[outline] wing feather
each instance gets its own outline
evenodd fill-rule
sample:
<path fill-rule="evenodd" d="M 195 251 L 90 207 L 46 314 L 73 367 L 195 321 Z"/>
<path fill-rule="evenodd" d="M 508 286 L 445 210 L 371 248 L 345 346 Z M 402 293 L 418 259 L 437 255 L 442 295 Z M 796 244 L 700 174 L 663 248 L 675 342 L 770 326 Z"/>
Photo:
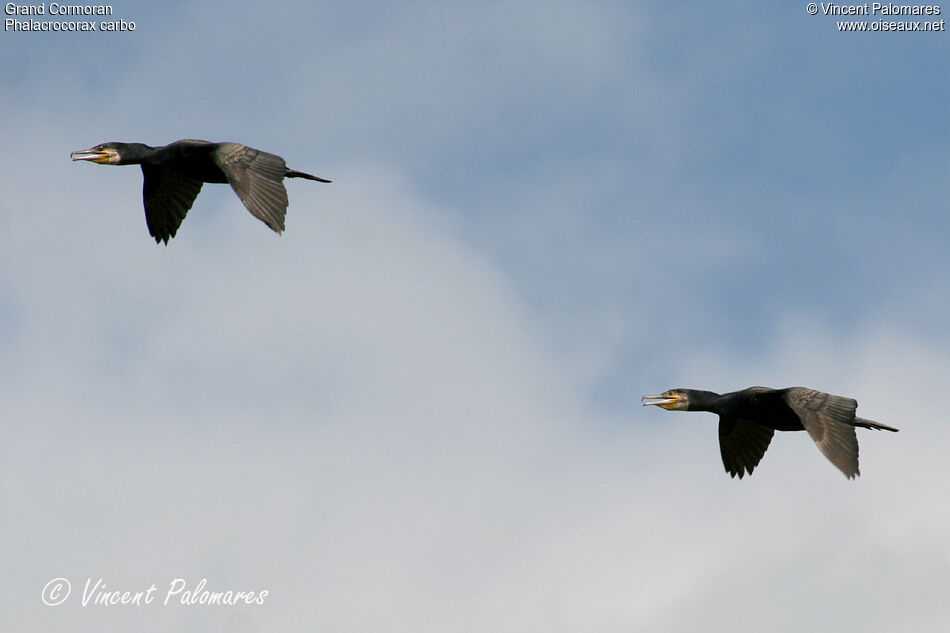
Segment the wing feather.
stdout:
<path fill-rule="evenodd" d="M 288 199 L 283 180 L 287 172 L 285 161 L 279 156 L 234 143 L 222 143 L 215 152 L 215 161 L 225 174 L 229 183 L 248 210 L 277 233 L 281 233 L 285 229 L 284 221 L 288 204 Z"/>
<path fill-rule="evenodd" d="M 858 446 L 854 425 L 857 403 L 854 399 L 837 396 L 811 389 L 797 387 L 788 390 L 785 395 L 786 402 L 801 419 L 802 424 L 825 456 L 850 479 L 859 475 Z"/>
<path fill-rule="evenodd" d="M 156 242 L 166 242 L 176 235 L 178 229 L 201 189 L 202 182 L 169 168 L 158 166 L 141 164 L 144 178 L 143 187 L 143 196 L 147 226 Z"/>
<path fill-rule="evenodd" d="M 762 458 L 768 447 L 774 434 L 774 430 L 745 419 L 720 416 L 719 431 L 720 447 L 722 459 L 725 469 L 733 477 L 737 476 L 741 479 L 745 473 L 751 474 Z"/>

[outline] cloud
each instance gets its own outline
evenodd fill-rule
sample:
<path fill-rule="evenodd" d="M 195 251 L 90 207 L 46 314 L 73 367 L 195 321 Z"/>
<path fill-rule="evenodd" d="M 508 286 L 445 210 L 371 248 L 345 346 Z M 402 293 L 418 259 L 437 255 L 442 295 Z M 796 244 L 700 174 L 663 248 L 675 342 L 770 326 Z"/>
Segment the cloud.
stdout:
<path fill-rule="evenodd" d="M 346 183 L 292 187 L 287 233 L 273 237 L 230 196 L 202 198 L 169 248 L 152 247 L 139 218 L 100 229 L 99 248 L 74 247 L 72 267 L 38 266 L 30 280 L 6 277 L 23 315 L 17 355 L 5 365 L 22 369 L 4 391 L 3 418 L 16 421 L 4 448 L 5 503 L 19 519 L 2 527 L 11 574 L 3 591 L 22 607 L 5 616 L 7 628 L 136 627 L 140 630 L 270 630 L 293 627 L 486 630 L 513 626 L 525 630 L 687 630 L 701 611 L 712 630 L 735 617 L 723 588 L 738 574 L 745 594 L 766 613 L 791 613 L 795 605 L 762 589 L 784 584 L 815 603 L 801 621 L 820 623 L 842 602 L 851 610 L 868 609 L 874 589 L 909 593 L 873 570 L 901 572 L 902 556 L 940 545 L 929 511 L 904 491 L 943 480 L 937 447 L 944 432 L 932 422 L 933 460 L 920 460 L 919 432 L 897 399 L 878 396 L 883 384 L 900 394 L 931 388 L 947 358 L 919 342 L 869 330 L 841 344 L 820 322 L 792 321 L 775 335 L 775 347 L 756 361 L 715 349 L 672 371 L 683 379 L 739 386 L 763 380 L 813 379 L 813 386 L 859 395 L 862 413 L 903 428 L 897 437 L 862 432 L 863 479 L 845 482 L 802 434 L 781 435 L 752 479 L 736 483 L 720 471 L 713 417 L 632 409 L 620 421 L 590 408 L 570 371 L 556 364 L 506 278 L 490 259 L 464 245 L 450 211 L 427 204 L 401 177 L 377 166 L 351 165 Z M 213 613 L 190 607 L 128 609 L 32 606 L 45 581 L 61 574 L 80 584 L 92 576 L 117 589 L 164 585 L 179 577 L 224 589 L 269 589 L 268 605 Z M 73 243 L 69 224 L 41 237 L 49 253 Z M 98 212 L 117 218 L 130 211 L 121 199 Z M 938 421 L 937 402 L 916 415 Z M 940 580 L 945 572 L 935 564 L 927 578 Z M 822 574 L 821 560 L 831 560 L 834 574 Z M 872 362 L 901 355 L 902 365 Z M 24 262 L 26 246 L 11 257 Z"/>
<path fill-rule="evenodd" d="M 551 451 L 542 440 L 547 433 L 565 434 L 571 420 L 556 403 L 573 404 L 559 375 L 551 372 L 498 271 L 459 244 L 391 175 L 369 167 L 348 183 L 311 190 L 318 204 L 294 203 L 286 236 L 271 236 L 233 200 L 220 216 L 198 220 L 208 201 L 201 198 L 170 248 L 154 247 L 140 225 L 137 241 L 122 234 L 126 227 L 104 226 L 97 237 L 107 248 L 73 247 L 73 266 L 38 265 L 29 278 L 7 278 L 23 316 L 14 356 L 7 356 L 4 367 L 19 369 L 4 389 L 3 418 L 16 421 L 3 461 L 8 464 L 6 497 L 21 519 L 7 527 L 4 541 L 22 546 L 37 534 L 48 547 L 28 560 L 29 572 L 7 588 L 23 602 L 45 573 L 104 575 L 108 585 L 217 572 L 219 581 L 270 584 L 274 592 L 308 601 L 315 590 L 335 601 L 333 577 L 352 575 L 382 595 L 389 582 L 428 583 L 426 573 L 440 566 L 426 557 L 453 554 L 457 529 L 483 522 L 482 510 L 519 470 L 516 460 Z M 57 252 L 72 240 L 68 225 L 40 237 L 46 252 Z M 26 622 L 56 623 L 60 612 L 26 610 Z M 125 612 L 95 616 L 114 623 L 142 617 Z M 276 564 L 269 562 L 278 543 L 294 544 Z M 111 203 L 102 213 L 122 215 L 125 203 Z M 24 262 L 26 248 L 7 257 Z"/>

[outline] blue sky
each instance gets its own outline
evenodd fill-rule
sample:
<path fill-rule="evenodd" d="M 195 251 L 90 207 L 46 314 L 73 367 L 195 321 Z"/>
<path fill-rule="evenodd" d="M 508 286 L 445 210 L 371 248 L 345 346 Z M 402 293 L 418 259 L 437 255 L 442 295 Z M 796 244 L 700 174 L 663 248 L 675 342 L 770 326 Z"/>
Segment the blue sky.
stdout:
<path fill-rule="evenodd" d="M 0 104 L 8 159 L 0 176 L 0 496 L 1 630 L 271 631 L 276 630 L 496 631 L 938 631 L 949 626 L 950 560 L 944 393 L 950 375 L 948 218 L 947 42 L 945 33 L 845 33 L 801 5 L 695 7 L 685 3 L 407 3 L 267 4 L 112 4 L 137 29 L 125 34 L 0 33 Z M 332 178 L 331 186 L 292 179 L 286 232 L 279 238 L 246 212 L 229 187 L 207 185 L 169 246 L 155 247 L 142 220 L 140 170 L 70 163 L 68 152 L 111 140 L 164 144 L 180 138 L 236 141 L 279 154 L 294 168 Z M 900 434 L 860 433 L 862 478 L 846 482 L 804 434 L 779 434 L 753 478 L 735 482 L 721 470 L 714 417 L 640 408 L 639 396 L 678 386 L 728 391 L 751 385 L 803 385 L 858 398 L 860 414 L 901 428 Z M 196 606 L 82 607 L 75 595 L 59 607 L 44 606 L 39 593 L 55 577 L 135 590 L 181 578 L 222 590 L 269 590 L 266 604 L 213 609 Z"/>

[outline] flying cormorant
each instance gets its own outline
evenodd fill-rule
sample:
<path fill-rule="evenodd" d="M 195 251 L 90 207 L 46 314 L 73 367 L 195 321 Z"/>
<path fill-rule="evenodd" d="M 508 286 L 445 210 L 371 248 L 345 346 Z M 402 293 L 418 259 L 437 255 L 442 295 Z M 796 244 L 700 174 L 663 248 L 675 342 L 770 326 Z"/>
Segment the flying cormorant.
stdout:
<path fill-rule="evenodd" d="M 732 476 L 742 478 L 746 472 L 750 474 L 758 464 L 768 447 L 775 431 L 807 431 L 824 455 L 849 479 L 859 475 L 858 448 L 855 427 L 895 432 L 899 429 L 854 416 L 857 406 L 856 400 L 801 387 L 774 389 L 762 387 L 751 387 L 746 389 L 721 395 L 713 392 L 687 389 L 674 389 L 655 396 L 644 396 L 641 400 L 644 406 L 655 405 L 668 410 L 705 411 L 719 414 L 719 435 L 722 460 L 726 470 Z"/>
<path fill-rule="evenodd" d="M 103 143 L 89 149 L 70 153 L 73 161 L 82 160 L 111 165 L 140 164 L 144 175 L 143 194 L 147 226 L 156 243 L 166 242 L 174 236 L 204 183 L 229 183 L 250 212 L 279 234 L 284 230 L 284 219 L 288 203 L 287 193 L 282 181 L 286 178 L 302 178 L 322 182 L 330 181 L 313 175 L 289 169 L 281 157 L 236 143 L 216 143 L 191 139 L 177 141 L 165 146 L 153 147 L 139 143 Z"/>

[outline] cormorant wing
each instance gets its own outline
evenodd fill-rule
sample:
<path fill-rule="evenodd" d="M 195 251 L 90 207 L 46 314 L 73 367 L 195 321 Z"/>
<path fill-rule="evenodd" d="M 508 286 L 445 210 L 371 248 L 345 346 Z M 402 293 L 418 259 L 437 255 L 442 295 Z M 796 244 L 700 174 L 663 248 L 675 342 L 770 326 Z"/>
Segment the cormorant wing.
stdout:
<path fill-rule="evenodd" d="M 284 229 L 284 220 L 288 203 L 287 192 L 282 182 L 287 172 L 286 163 L 281 157 L 236 143 L 221 143 L 214 153 L 214 160 L 224 173 L 229 183 L 248 210 L 276 232 L 281 233 Z"/>
<path fill-rule="evenodd" d="M 854 399 L 837 396 L 806 388 L 796 387 L 788 390 L 784 397 L 786 402 L 799 417 L 804 427 L 826 457 L 850 479 L 860 474 L 858 464 L 858 444 L 853 424 L 857 403 Z"/>
<path fill-rule="evenodd" d="M 774 434 L 774 430 L 749 420 L 728 416 L 720 415 L 719 430 L 720 447 L 722 459 L 725 469 L 733 477 L 739 476 L 740 480 L 747 471 L 750 475 L 760 461 L 767 449 Z"/>
<path fill-rule="evenodd" d="M 150 233 L 157 242 L 163 241 L 167 244 L 168 240 L 174 236 L 201 189 L 202 182 L 184 175 L 173 169 L 143 163 L 141 166 L 144 178 L 143 187 L 143 195 L 147 225 Z"/>

